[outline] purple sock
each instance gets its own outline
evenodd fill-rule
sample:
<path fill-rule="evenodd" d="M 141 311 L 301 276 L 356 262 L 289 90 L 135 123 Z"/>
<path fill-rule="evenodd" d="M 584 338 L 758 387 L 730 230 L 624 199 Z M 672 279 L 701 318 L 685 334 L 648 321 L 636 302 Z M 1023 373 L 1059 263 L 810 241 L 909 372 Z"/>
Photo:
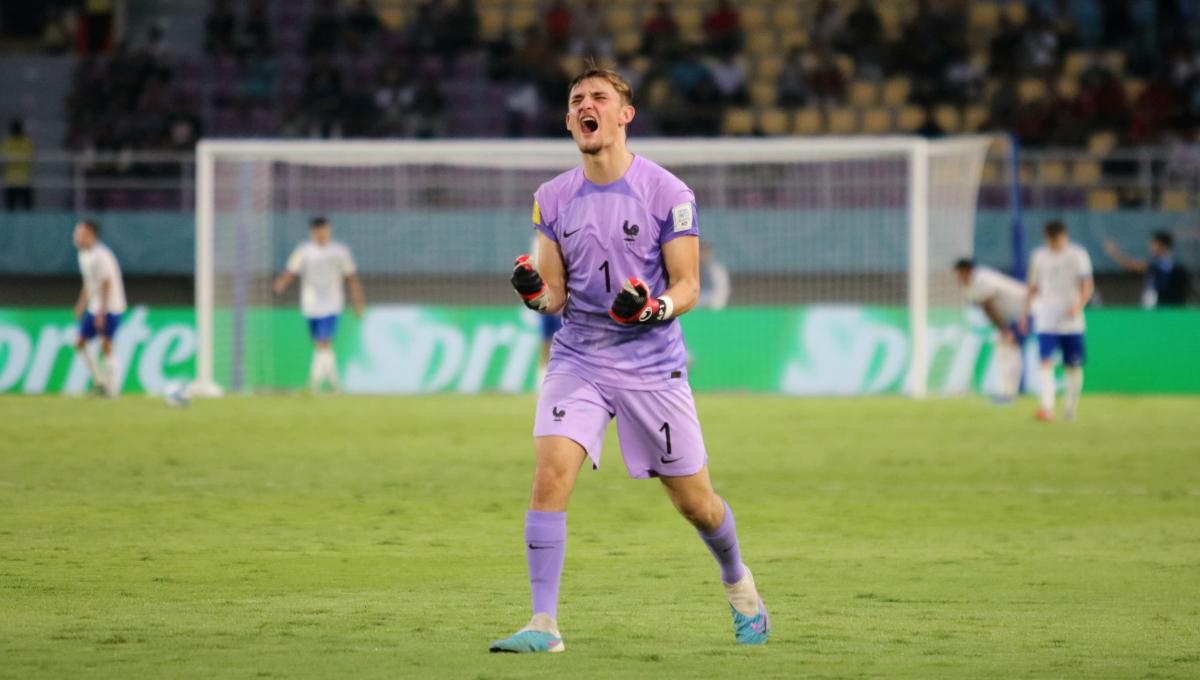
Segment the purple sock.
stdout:
<path fill-rule="evenodd" d="M 721 577 L 722 583 L 733 584 L 741 580 L 744 573 L 736 531 L 736 527 L 732 510 L 725 502 L 723 522 L 713 534 L 698 533 L 720 566 Z"/>
<path fill-rule="evenodd" d="M 560 581 L 565 555 L 566 533 L 566 513 L 529 510 L 526 515 L 525 534 L 527 560 L 531 589 L 533 614 L 546 613 L 556 619 Z"/>

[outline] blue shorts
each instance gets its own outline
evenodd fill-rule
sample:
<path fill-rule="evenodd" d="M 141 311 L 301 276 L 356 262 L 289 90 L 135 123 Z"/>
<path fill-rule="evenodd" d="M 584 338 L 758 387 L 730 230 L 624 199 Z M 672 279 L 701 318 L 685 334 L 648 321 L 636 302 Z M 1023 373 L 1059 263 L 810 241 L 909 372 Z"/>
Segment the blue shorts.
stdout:
<path fill-rule="evenodd" d="M 1020 323 L 1014 321 L 1009 324 L 1009 329 L 1013 336 L 1015 344 L 1019 347 L 1023 347 L 1028 337 L 1027 333 L 1021 333 Z M 1032 320 L 1027 321 L 1027 329 L 1032 326 Z"/>
<path fill-rule="evenodd" d="M 1086 354 L 1083 334 L 1079 333 L 1071 334 L 1060 334 L 1038 333 L 1038 341 L 1040 358 L 1044 361 L 1052 359 L 1056 350 L 1061 350 L 1063 364 L 1067 366 L 1082 366 L 1086 359 Z"/>
<path fill-rule="evenodd" d="M 332 340 L 335 334 L 338 318 L 337 314 L 321 317 L 314 317 L 306 318 L 312 339 L 318 342 L 328 342 Z"/>
<path fill-rule="evenodd" d="M 541 322 L 542 336 L 543 340 L 550 340 L 562 327 L 562 320 L 559 314 L 545 314 L 541 316 Z"/>
<path fill-rule="evenodd" d="M 97 329 L 95 323 L 95 315 L 89 311 L 85 313 L 80 322 L 79 329 L 79 336 L 87 341 L 95 338 L 98 334 L 110 340 L 114 337 L 121 320 L 121 315 L 108 312 L 105 316 L 105 322 L 103 330 Z"/>

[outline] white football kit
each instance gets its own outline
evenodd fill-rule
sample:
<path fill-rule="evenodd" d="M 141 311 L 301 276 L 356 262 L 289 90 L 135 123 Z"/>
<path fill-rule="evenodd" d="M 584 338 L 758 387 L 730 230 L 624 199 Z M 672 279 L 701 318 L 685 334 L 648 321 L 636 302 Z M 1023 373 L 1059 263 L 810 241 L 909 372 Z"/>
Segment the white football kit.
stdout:
<path fill-rule="evenodd" d="M 356 273 L 356 267 L 349 248 L 340 242 L 332 241 L 323 246 L 311 241 L 306 241 L 298 246 L 287 260 L 287 271 L 299 277 L 301 285 L 300 301 L 302 314 L 309 319 L 340 315 L 345 304 L 344 279 Z"/>
<path fill-rule="evenodd" d="M 1025 284 L 988 267 L 977 266 L 972 269 L 970 279 L 965 289 L 965 296 L 969 303 L 981 305 L 991 299 L 997 311 L 1004 321 L 1011 323 L 1019 322 L 1024 314 L 1024 307 L 1028 289 Z"/>
<path fill-rule="evenodd" d="M 1086 327 L 1083 311 L 1073 316 L 1069 313 L 1079 299 L 1081 282 L 1093 276 L 1092 262 L 1086 250 L 1074 243 L 1070 243 L 1058 253 L 1044 246 L 1034 251 L 1029 268 L 1029 285 L 1037 288 L 1037 294 L 1032 305 L 1036 332 L 1040 334 L 1054 334 L 1063 335 L 1082 334 Z"/>
<path fill-rule="evenodd" d="M 107 246 L 98 241 L 93 246 L 78 253 L 78 262 L 84 285 L 87 292 L 87 311 L 96 315 L 101 308 L 101 297 L 102 283 L 106 280 L 110 282 L 108 293 L 103 305 L 107 313 L 120 315 L 126 311 L 127 305 L 120 268 L 115 256 Z"/>

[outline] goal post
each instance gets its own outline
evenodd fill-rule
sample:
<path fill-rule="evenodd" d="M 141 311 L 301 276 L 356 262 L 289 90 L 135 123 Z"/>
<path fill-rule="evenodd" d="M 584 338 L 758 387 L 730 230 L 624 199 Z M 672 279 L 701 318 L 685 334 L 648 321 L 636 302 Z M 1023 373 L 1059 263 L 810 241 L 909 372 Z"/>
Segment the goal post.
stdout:
<path fill-rule="evenodd" d="M 197 145 L 196 240 L 197 394 L 283 388 L 281 340 L 262 310 L 296 303 L 270 294 L 269 285 L 291 247 L 304 237 L 307 216 L 334 214 L 335 238 L 344 235 L 360 261 L 370 305 L 512 306 L 497 280 L 529 238 L 529 207 L 536 186 L 580 161 L 570 140 L 331 141 L 203 140 Z M 903 392 L 919 399 L 927 394 L 929 307 L 958 301 L 948 266 L 954 259 L 971 253 L 981 173 L 993 136 L 966 136 L 935 140 L 906 136 L 736 139 L 630 139 L 629 149 L 671 170 L 696 191 L 702 233 L 729 259 L 737 286 L 735 304 L 759 306 L 880 304 L 906 308 L 909 356 Z"/>

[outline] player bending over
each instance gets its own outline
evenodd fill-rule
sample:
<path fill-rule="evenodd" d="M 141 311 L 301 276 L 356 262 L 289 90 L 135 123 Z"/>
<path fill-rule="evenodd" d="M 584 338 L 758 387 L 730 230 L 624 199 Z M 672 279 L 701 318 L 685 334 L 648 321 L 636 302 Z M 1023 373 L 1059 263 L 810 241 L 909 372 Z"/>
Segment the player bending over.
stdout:
<path fill-rule="evenodd" d="M 532 596 L 532 620 L 516 634 L 490 644 L 492 652 L 560 652 L 565 648 L 555 620 L 566 544 L 566 508 L 580 468 L 587 459 L 598 468 L 605 430 L 614 416 L 625 467 L 632 478 L 658 477 L 673 505 L 696 529 L 718 563 L 739 644 L 762 644 L 768 640 L 769 620 L 749 570 L 743 565 L 732 510 L 711 488 L 705 448 L 687 376 L 687 354 L 677 316 L 693 308 L 699 291 L 698 228 L 694 193 L 677 178 L 653 162 L 626 150 L 626 128 L 635 116 L 629 84 L 617 73 L 591 65 L 570 84 L 566 126 L 582 154 L 582 165 L 542 185 L 535 194 L 533 220 L 539 242 L 537 263 L 519 256 L 511 281 L 527 306 L 547 315 L 563 311 L 564 325 L 554 339 L 546 377 L 536 409 L 534 431 L 536 463 L 531 500 L 525 523 L 525 545 Z"/>
<path fill-rule="evenodd" d="M 956 277 L 968 302 L 979 306 L 1000 334 L 1000 341 L 996 348 L 996 359 L 998 366 L 997 392 L 996 400 L 1003 403 L 1012 401 L 1019 391 L 1022 372 L 1022 350 L 1027 336 L 1021 326 L 1028 290 L 1024 283 L 985 266 L 976 265 L 973 260 L 966 258 L 957 261 L 954 266 Z"/>
<path fill-rule="evenodd" d="M 1032 311 L 1038 340 L 1041 362 L 1040 379 L 1040 407 L 1036 414 L 1037 420 L 1052 421 L 1055 417 L 1055 395 L 1054 354 L 1061 350 L 1066 388 L 1063 417 L 1069 421 L 1075 419 L 1083 384 L 1083 367 L 1086 357 L 1084 339 L 1085 322 L 1084 309 L 1094 291 L 1092 263 L 1086 250 L 1069 240 L 1066 226 L 1058 220 L 1045 224 L 1044 231 L 1046 245 L 1035 250 L 1029 266 L 1026 314 Z"/>
<path fill-rule="evenodd" d="M 126 301 L 120 267 L 114 254 L 99 238 L 99 224 L 93 220 L 82 220 L 75 225 L 73 240 L 78 252 L 78 261 L 82 279 L 82 288 L 75 307 L 75 316 L 80 322 L 76 351 L 83 359 L 93 380 L 93 390 L 115 397 L 121 392 L 120 375 L 113 352 L 113 341 L 123 313 L 126 309 Z M 88 349 L 88 343 L 99 335 L 101 340 L 102 366 Z"/>
<path fill-rule="evenodd" d="M 317 393 L 326 381 L 333 390 L 339 390 L 336 361 L 332 346 L 338 318 L 345 305 L 343 280 L 350 290 L 356 315 L 361 316 L 364 308 L 364 295 L 356 274 L 356 268 L 350 249 L 342 243 L 332 240 L 332 227 L 325 217 L 314 217 L 310 224 L 310 239 L 298 245 L 287 261 L 286 270 L 275 280 L 274 289 L 277 294 L 282 294 L 296 277 L 300 278 L 301 291 L 300 300 L 302 314 L 306 317 L 314 348 L 310 369 L 310 389 Z"/>

